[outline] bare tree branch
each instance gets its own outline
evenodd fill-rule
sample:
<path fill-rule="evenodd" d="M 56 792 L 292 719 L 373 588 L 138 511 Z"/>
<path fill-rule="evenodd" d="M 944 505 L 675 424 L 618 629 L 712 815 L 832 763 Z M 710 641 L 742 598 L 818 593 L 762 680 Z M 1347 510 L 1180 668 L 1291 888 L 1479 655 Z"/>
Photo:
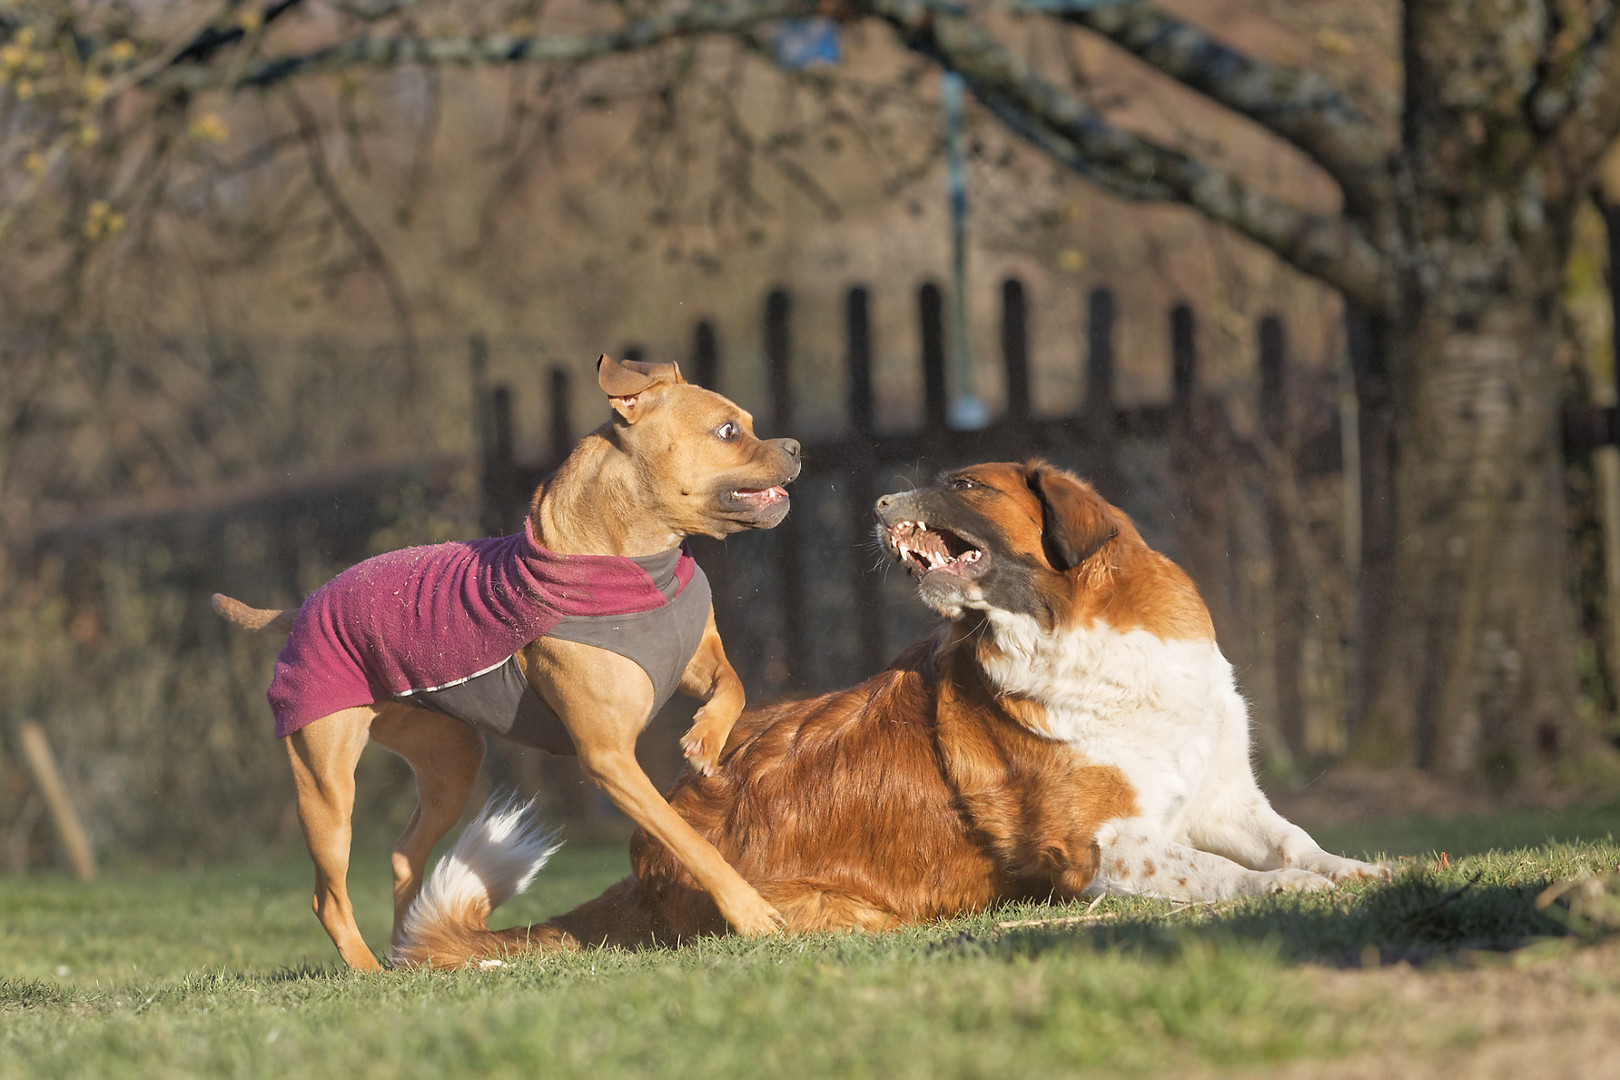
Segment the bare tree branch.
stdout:
<path fill-rule="evenodd" d="M 266 87 L 303 75 L 340 71 L 358 66 L 516 64 L 555 65 L 573 64 L 641 50 L 675 39 L 711 33 L 736 33 L 765 22 L 811 15 L 817 11 L 817 0 L 740 0 L 736 2 L 703 2 L 683 11 L 650 16 L 613 31 L 570 35 L 516 36 L 504 33 L 465 37 L 425 38 L 407 34 L 359 37 L 307 53 L 267 58 L 246 67 L 230 85 L 242 87 Z M 198 92 L 222 87 L 226 82 L 219 71 L 201 67 L 170 67 L 151 76 L 145 84 L 154 90 Z"/>
<path fill-rule="evenodd" d="M 1612 90 L 1620 76 L 1620 4 L 1602 3 L 1593 5 L 1583 41 L 1564 56 L 1556 57 L 1528 102 L 1532 119 L 1550 133 L 1553 144 L 1564 159 L 1577 166 L 1572 172 L 1581 173 L 1599 157 L 1620 133 L 1620 97 Z"/>
<path fill-rule="evenodd" d="M 1387 264 L 1373 243 L 1343 216 L 1313 214 L 1256 192 L 1230 174 L 1108 124 L 1087 102 L 1042 80 L 982 27 L 932 0 L 848 0 L 850 17 L 872 14 L 891 24 L 908 47 L 963 75 L 978 98 L 1016 132 L 1075 171 L 1128 198 L 1184 203 L 1259 243 L 1303 271 L 1337 287 L 1373 310 L 1388 307 L 1390 286 Z M 1110 36 L 1173 76 L 1288 137 L 1344 176 L 1347 199 L 1373 197 L 1373 175 L 1387 150 L 1384 137 L 1319 78 L 1250 60 L 1150 10 L 1131 5 L 1126 13 L 1070 12 L 1069 18 Z M 452 37 L 366 36 L 299 55 L 265 58 L 240 71 L 232 85 L 267 87 L 294 77 L 356 66 L 512 64 L 569 65 L 703 34 L 741 34 L 762 24 L 816 13 L 817 0 L 737 0 L 727 3 L 704 2 L 679 12 L 645 17 L 614 31 L 576 35 Z M 219 73 L 205 68 L 172 67 L 150 78 L 153 88 L 196 91 L 220 85 Z M 1266 88 L 1278 90 L 1280 102 L 1265 103 Z"/>
<path fill-rule="evenodd" d="M 938 14 L 919 0 L 875 0 L 871 8 L 893 25 L 908 46 L 962 75 L 977 98 L 1010 128 L 1070 168 L 1115 193 L 1131 199 L 1175 202 L 1188 205 L 1264 246 L 1300 270 L 1338 288 L 1372 310 L 1387 310 L 1394 304 L 1392 277 L 1385 259 L 1372 242 L 1343 216 L 1312 214 L 1254 191 L 1230 174 L 1108 124 L 1087 102 L 1042 80 L 1005 47 L 970 20 Z"/>
<path fill-rule="evenodd" d="M 344 197 L 328 163 L 319 127 L 314 115 L 296 92 L 289 92 L 286 97 L 297 123 L 309 167 L 310 177 L 353 247 L 359 260 L 372 268 L 382 281 L 400 331 L 404 365 L 398 396 L 406 401 L 414 390 L 418 353 L 412 313 L 407 291 L 397 272 L 381 246 Z"/>
<path fill-rule="evenodd" d="M 1354 207 L 1386 202 L 1391 196 L 1386 160 L 1395 148 L 1389 135 L 1361 112 L 1320 74 L 1259 60 L 1218 41 L 1197 28 L 1167 16 L 1142 3 L 1120 3 L 1066 10 L 1062 18 L 1103 36 L 1157 70 L 1290 142 L 1322 166 L 1340 184 L 1347 205 Z"/>
<path fill-rule="evenodd" d="M 170 59 L 168 63 L 205 63 L 219 50 L 243 39 L 275 21 L 292 9 L 302 4 L 305 0 L 276 0 L 255 18 L 247 22 L 239 20 L 229 25 L 221 25 L 214 19 Z M 226 8 L 233 9 L 239 6 L 240 0 L 232 0 Z"/>

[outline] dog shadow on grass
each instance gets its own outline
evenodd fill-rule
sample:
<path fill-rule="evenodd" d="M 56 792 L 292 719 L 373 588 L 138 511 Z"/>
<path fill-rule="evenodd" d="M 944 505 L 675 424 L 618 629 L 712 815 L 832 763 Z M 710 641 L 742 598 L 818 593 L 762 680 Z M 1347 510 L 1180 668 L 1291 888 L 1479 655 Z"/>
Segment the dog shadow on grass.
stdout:
<path fill-rule="evenodd" d="M 996 923 L 995 934 L 964 933 L 939 944 L 940 949 L 991 956 L 1026 957 L 1075 948 L 1129 952 L 1172 959 L 1193 942 L 1263 945 L 1286 961 L 1360 968 L 1401 962 L 1417 964 L 1483 952 L 1505 952 L 1542 942 L 1562 940 L 1591 943 L 1620 933 L 1620 874 L 1594 875 L 1562 882 L 1550 879 L 1509 884 L 1483 884 L 1483 873 L 1459 880 L 1426 870 L 1407 870 L 1390 883 L 1251 902 L 1181 905 L 1135 900 L 1109 901 L 1082 915 L 1044 918 L 1028 911 Z"/>

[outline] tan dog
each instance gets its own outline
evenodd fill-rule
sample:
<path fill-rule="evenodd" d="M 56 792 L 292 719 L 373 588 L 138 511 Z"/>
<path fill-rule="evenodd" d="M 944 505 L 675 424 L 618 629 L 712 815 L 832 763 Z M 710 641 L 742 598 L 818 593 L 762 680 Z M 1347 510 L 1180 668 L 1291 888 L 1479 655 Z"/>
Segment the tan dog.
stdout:
<path fill-rule="evenodd" d="M 710 774 L 745 699 L 715 628 L 707 585 L 681 544 L 686 535 L 720 536 L 778 524 L 789 508 L 784 486 L 799 472 L 799 445 L 791 439 L 758 440 L 749 414 L 720 395 L 684 383 L 675 364 L 618 363 L 605 356 L 598 361 L 599 383 L 616 415 L 582 441 L 534 497 L 525 531 L 508 538 L 394 551 L 362 562 L 318 590 L 296 611 L 261 611 L 216 594 L 213 606 L 227 620 L 246 628 L 291 630 L 269 693 L 293 768 L 299 814 L 317 874 L 313 908 L 347 965 L 370 970 L 380 965 L 358 931 L 346 887 L 356 763 L 369 738 L 406 758 L 416 774 L 419 805 L 393 849 L 396 942 L 406 912 L 419 893 L 429 849 L 460 818 L 484 755 L 480 729 L 559 752 L 577 752 L 584 771 L 631 818 L 668 848 L 712 896 L 732 929 L 748 935 L 780 928 L 783 919 L 660 795 L 635 761 L 634 741 L 672 688 L 705 700 L 681 746 L 696 772 Z"/>

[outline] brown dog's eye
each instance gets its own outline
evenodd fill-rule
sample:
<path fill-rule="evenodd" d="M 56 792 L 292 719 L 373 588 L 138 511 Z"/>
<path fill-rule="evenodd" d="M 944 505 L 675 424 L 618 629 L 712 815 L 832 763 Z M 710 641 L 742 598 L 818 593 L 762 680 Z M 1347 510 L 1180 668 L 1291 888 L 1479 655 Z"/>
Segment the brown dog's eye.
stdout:
<path fill-rule="evenodd" d="M 734 441 L 740 436 L 741 430 L 739 426 L 734 422 L 728 421 L 715 430 L 714 433 L 718 438 L 724 441 Z"/>
<path fill-rule="evenodd" d="M 977 481 L 970 477 L 966 476 L 958 476 L 951 479 L 950 484 L 953 490 L 967 490 L 979 487 L 980 485 Z"/>

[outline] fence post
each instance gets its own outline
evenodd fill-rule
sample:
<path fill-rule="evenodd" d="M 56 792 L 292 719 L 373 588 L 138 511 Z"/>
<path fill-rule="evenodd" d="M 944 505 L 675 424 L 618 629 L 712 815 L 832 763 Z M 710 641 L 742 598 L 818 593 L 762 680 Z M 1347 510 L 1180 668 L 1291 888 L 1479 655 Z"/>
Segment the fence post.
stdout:
<path fill-rule="evenodd" d="M 1114 407 L 1114 367 L 1113 346 L 1114 300 L 1111 290 L 1098 286 L 1088 296 L 1088 350 L 1083 411 L 1099 418 L 1111 418 Z"/>
<path fill-rule="evenodd" d="M 1115 393 L 1113 334 L 1115 307 L 1112 291 L 1104 286 L 1092 290 L 1088 297 L 1087 347 L 1084 399 L 1081 410 L 1081 422 L 1087 426 L 1098 456 L 1091 466 L 1093 480 L 1104 496 L 1117 501 L 1123 496 L 1125 486 L 1117 462 L 1120 445 Z"/>
<path fill-rule="evenodd" d="M 481 454 L 487 455 L 491 436 L 488 403 L 489 386 L 488 381 L 488 344 L 484 334 L 469 335 L 468 343 L 469 353 L 469 371 L 472 400 L 472 419 L 475 443 Z"/>
<path fill-rule="evenodd" d="M 715 618 L 723 639 L 728 639 L 735 620 L 739 600 L 732 592 L 727 545 L 722 539 L 694 536 L 688 538 L 689 547 L 709 578 Z M 694 331 L 692 361 L 692 380 L 702 387 L 717 391 L 720 383 L 719 352 L 716 332 L 712 321 L 704 319 L 697 323 Z"/>
<path fill-rule="evenodd" d="M 864 440 L 870 437 L 875 429 L 875 411 L 872 385 L 871 334 L 868 289 L 863 286 L 855 286 L 848 291 L 846 305 L 846 321 L 849 419 L 854 432 Z M 867 455 L 859 455 L 862 462 L 868 460 Z"/>
<path fill-rule="evenodd" d="M 778 287 L 770 292 L 766 301 L 764 339 L 773 422 L 778 426 L 779 435 L 786 435 L 794 420 L 794 402 L 791 371 L 791 334 L 790 321 L 792 302 L 790 292 Z"/>
<path fill-rule="evenodd" d="M 556 467 L 571 453 L 576 440 L 572 426 L 571 411 L 571 376 L 568 370 L 560 366 L 552 367 L 549 377 L 549 427 L 552 468 Z"/>
<path fill-rule="evenodd" d="M 1178 511 L 1173 521 L 1179 557 L 1199 587 L 1224 650 L 1236 666 L 1245 668 L 1252 649 L 1246 637 L 1236 632 L 1230 502 L 1230 442 L 1224 405 L 1217 397 L 1200 390 L 1195 314 L 1184 302 L 1170 309 L 1172 383 L 1170 441 L 1174 478 L 1179 490 Z"/>
<path fill-rule="evenodd" d="M 799 524 L 806 512 L 807 494 L 802 488 L 793 495 L 797 508 L 774 530 L 778 546 L 783 655 L 769 677 L 777 686 L 802 685 L 808 679 L 804 666 L 807 655 L 807 621 Z M 785 436 L 791 433 L 795 413 L 791 378 L 790 293 L 778 287 L 769 294 L 766 302 L 764 336 L 772 409 L 773 434 Z"/>
<path fill-rule="evenodd" d="M 697 323 L 694 334 L 691 382 L 708 389 L 719 393 L 718 348 L 714 324 L 706 318 Z"/>
<path fill-rule="evenodd" d="M 861 285 L 849 289 L 846 305 L 847 363 L 849 386 L 849 413 L 853 440 L 859 444 L 850 469 L 848 499 L 852 540 L 858 545 L 870 524 L 874 497 L 874 457 L 869 451 L 875 431 L 875 413 L 872 385 L 871 333 L 868 290 Z M 857 557 L 849 560 L 857 621 L 858 671 L 862 674 L 872 671 L 886 658 L 880 593 L 867 579 L 863 560 Z"/>
<path fill-rule="evenodd" d="M 500 535 L 508 531 L 508 518 L 515 480 L 516 470 L 513 458 L 512 401 L 510 388 L 505 385 L 497 385 L 489 393 L 487 418 L 488 424 L 482 475 L 481 526 L 486 535 Z"/>
<path fill-rule="evenodd" d="M 1191 421 L 1197 392 L 1198 372 L 1195 320 L 1194 314 L 1189 305 L 1183 303 L 1173 306 L 1170 315 L 1172 366 L 1172 407 L 1174 415 L 1179 419 Z"/>
<path fill-rule="evenodd" d="M 919 310 L 922 364 L 924 388 L 924 431 L 936 440 L 946 431 L 947 406 L 946 364 L 944 333 L 942 291 L 936 283 L 930 282 L 923 285 L 919 292 Z"/>
<path fill-rule="evenodd" d="M 474 438 L 481 456 L 480 475 L 480 526 L 487 536 L 501 533 L 513 468 L 509 397 L 502 402 L 499 396 L 506 393 L 504 386 L 491 389 L 488 380 L 488 342 L 483 334 L 472 334 L 468 340 Z M 506 427 L 500 427 L 503 415 Z"/>
<path fill-rule="evenodd" d="M 1029 375 L 1028 319 L 1027 304 L 1023 284 L 1018 278 L 1008 278 L 1003 282 L 1001 339 L 1006 387 L 1006 419 L 1016 421 L 1025 421 L 1031 416 L 1031 395 Z"/>
<path fill-rule="evenodd" d="M 1288 750 L 1297 758 L 1306 750 L 1304 704 L 1301 690 L 1303 633 L 1308 629 L 1301 599 L 1302 586 L 1299 555 L 1293 533 L 1292 510 L 1297 500 L 1286 497 L 1295 480 L 1292 459 L 1295 444 L 1288 384 L 1286 336 L 1282 321 L 1275 315 L 1266 315 L 1258 327 L 1259 369 L 1260 448 L 1265 489 L 1265 522 L 1273 574 L 1272 591 L 1273 612 L 1271 637 L 1275 668 L 1277 722 Z"/>

